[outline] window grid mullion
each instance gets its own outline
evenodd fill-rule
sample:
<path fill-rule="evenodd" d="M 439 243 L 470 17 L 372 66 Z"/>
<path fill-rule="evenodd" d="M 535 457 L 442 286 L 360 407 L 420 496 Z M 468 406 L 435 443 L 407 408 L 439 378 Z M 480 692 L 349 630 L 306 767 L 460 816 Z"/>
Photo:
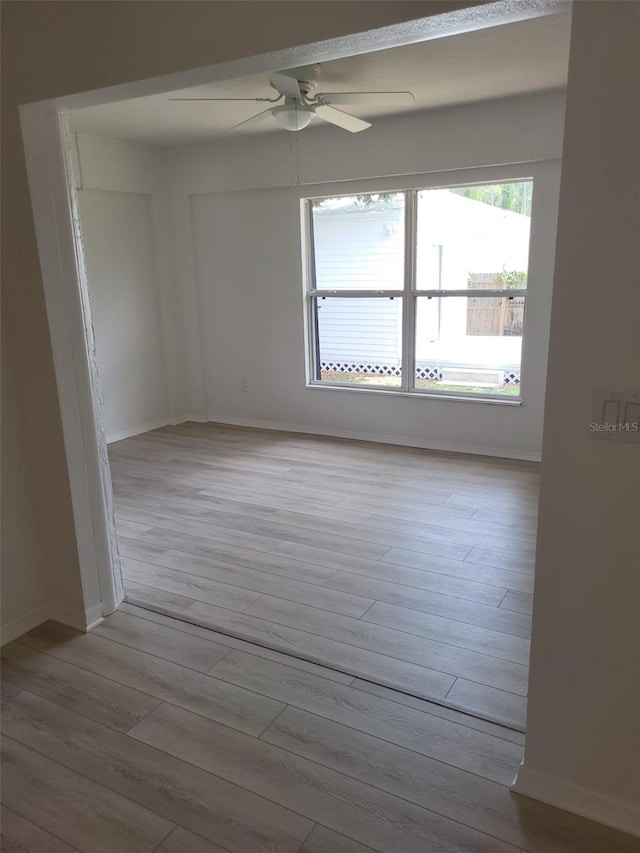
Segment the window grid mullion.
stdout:
<path fill-rule="evenodd" d="M 528 292 L 527 289 L 478 289 L 466 288 L 468 289 L 446 290 L 414 290 L 410 293 L 412 297 L 440 298 L 457 297 L 476 297 L 483 298 L 504 297 L 508 298 L 521 297 L 526 297 Z"/>
<path fill-rule="evenodd" d="M 408 190 L 405 194 L 405 260 L 402 341 L 402 390 L 409 391 L 415 384 L 415 332 L 416 298 L 412 295 L 416 285 L 416 257 L 417 253 L 416 244 L 417 227 L 416 216 L 416 190 Z"/>
<path fill-rule="evenodd" d="M 404 290 L 318 290 L 307 293 L 311 299 L 338 298 L 364 298 L 368 299 L 375 298 L 386 298 L 390 299 L 397 298 L 402 298 L 405 294 Z"/>
<path fill-rule="evenodd" d="M 313 379 L 320 381 L 321 377 L 321 363 L 318 320 L 316 306 L 311 299 L 308 306 L 309 339 L 310 351 L 309 356 Z M 312 211 L 312 201 L 307 199 L 306 204 L 307 248 L 307 271 L 309 292 L 316 291 L 315 243 L 314 226 Z"/>

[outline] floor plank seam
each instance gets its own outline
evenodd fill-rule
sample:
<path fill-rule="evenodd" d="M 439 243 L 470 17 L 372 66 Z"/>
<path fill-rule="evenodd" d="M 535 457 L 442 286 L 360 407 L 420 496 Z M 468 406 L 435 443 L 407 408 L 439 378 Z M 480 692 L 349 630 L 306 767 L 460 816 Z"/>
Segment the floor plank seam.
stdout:
<path fill-rule="evenodd" d="M 427 568 L 416 566 L 411 566 L 386 560 L 384 558 L 386 554 L 381 557 L 376 559 L 368 558 L 361 558 L 364 559 L 370 559 L 372 563 L 377 564 L 381 562 L 383 566 L 387 564 L 394 569 L 409 569 L 412 571 L 421 572 L 424 574 L 435 574 L 454 580 L 464 581 L 465 580 L 472 580 L 469 578 L 459 577 L 450 573 L 438 571 L 437 566 L 431 566 Z M 367 577 L 376 580 L 375 576 L 366 574 L 361 572 L 355 572 L 351 570 L 347 564 L 339 569 L 335 569 L 335 572 L 345 572 L 359 576 Z M 486 586 L 492 589 L 497 588 L 502 589 L 506 589 L 503 584 L 491 583 L 484 581 L 473 581 L 474 583 Z M 321 565 L 310 560 L 306 560 L 301 557 L 294 558 L 299 562 L 316 566 Z M 414 587 L 409 584 L 394 581 L 397 585 L 415 589 L 423 589 L 423 587 Z M 256 549 L 244 546 L 243 545 L 244 550 L 254 551 L 258 555 L 266 553 Z M 226 544 L 226 543 L 213 539 L 208 539 L 207 542 L 212 542 L 221 546 Z M 451 595 L 455 598 L 461 596 L 457 596 L 452 593 L 447 593 L 443 592 L 442 595 Z M 274 556 L 278 556 L 277 552 L 269 551 L 268 553 Z M 321 582 L 319 585 L 325 585 L 330 579 Z M 285 575 L 275 575 L 278 577 L 290 577 Z M 437 555 L 428 555 L 436 559 L 437 559 Z M 464 560 L 460 560 L 456 562 L 464 563 Z M 280 543 L 274 547 L 277 548 L 282 544 Z M 477 599 L 463 599 L 473 601 Z M 179 550 L 177 549 L 165 549 L 168 550 Z M 330 552 L 337 554 L 340 552 Z M 271 574 L 276 574 L 272 572 L 267 572 Z M 393 548 L 389 548 L 388 550 L 393 550 Z M 444 558 L 448 560 L 452 558 Z M 492 567 L 484 567 L 488 569 Z M 531 593 L 523 593 L 527 595 Z M 303 582 L 310 582 L 308 581 L 300 581 Z M 328 566 L 327 566 L 327 568 L 333 568 Z"/>
<path fill-rule="evenodd" d="M 286 712 L 288 708 L 293 707 L 288 703 L 284 703 L 284 707 L 280 709 L 280 710 L 272 720 L 268 722 L 261 732 L 256 736 L 258 740 L 263 740 L 263 736 L 267 733 L 269 729 L 273 727 L 282 714 Z M 298 710 L 304 710 L 303 708 Z"/>
<path fill-rule="evenodd" d="M 331 764 L 312 759 L 301 753 L 276 744 L 272 744 L 268 741 L 264 741 L 275 748 L 315 765 L 322 767 L 334 773 L 380 792 L 386 796 L 397 799 L 404 803 L 418 808 L 429 814 L 434 815 L 468 829 L 472 829 L 475 833 L 505 844 L 509 844 L 515 848 L 515 844 L 499 836 L 473 826 L 453 816 L 446 811 L 440 811 L 436 808 L 425 806 L 416 799 L 411 799 L 381 786 L 370 781 L 366 781 L 359 777 L 334 768 Z M 461 773 L 468 772 L 457 768 Z M 276 801 L 277 805 L 283 805 Z"/>
<path fill-rule="evenodd" d="M 110 635 L 108 636 L 102 633 L 98 633 L 94 628 L 93 634 L 114 643 L 152 656 L 159 660 L 163 660 L 172 663 L 176 663 L 189 671 L 202 674 L 206 671 L 190 665 L 181 661 L 179 662 L 166 657 L 163 655 L 147 649 L 140 649 L 136 646 Z M 221 660 L 233 649 L 230 646 Z M 101 626 L 95 626 L 98 628 Z"/>
<path fill-rule="evenodd" d="M 75 767 L 72 767 L 46 753 L 41 751 L 5 734 L 3 738 L 18 745 L 22 748 L 30 752 L 43 757 L 52 763 L 85 779 L 93 785 L 111 792 L 121 799 L 127 801 L 133 802 L 146 811 L 162 819 L 171 823 L 171 821 L 158 811 L 150 808 L 137 800 L 132 799 L 122 794 L 115 788 L 98 781 Z M 162 843 L 166 842 L 166 838 L 177 828 L 178 824 L 174 822 L 171 829 L 162 839 Z M 51 831 L 45 827 L 41 828 L 53 835 Z M 124 737 L 130 737 L 127 733 Z"/>
<path fill-rule="evenodd" d="M 421 696 L 415 693 L 400 690 L 397 685 L 389 683 L 389 680 L 381 677 L 378 681 L 374 681 L 365 674 L 334 665 L 329 667 L 324 661 L 310 653 L 303 655 L 297 655 L 292 653 L 291 649 L 281 645 L 259 642 L 253 637 L 236 632 L 232 632 L 219 626 L 211 626 L 206 620 L 194 615 L 174 611 L 170 608 L 139 602 L 135 602 L 139 606 L 193 624 L 206 629 L 211 629 L 221 634 L 282 653 L 303 661 L 309 661 L 317 665 L 336 670 L 364 681 L 374 684 L 378 683 L 398 692 L 406 692 L 407 695 L 447 707 L 465 714 L 489 721 L 518 732 L 524 732 L 524 728 L 493 715 L 486 711 L 476 713 L 471 709 L 453 701 L 443 701 L 445 697 L 428 696 Z M 454 681 L 447 690 L 448 695 L 458 677 L 453 675 Z M 520 694 L 511 694 L 517 696 Z"/>
<path fill-rule="evenodd" d="M 370 605 L 367 606 L 365 610 L 357 619 L 361 621 L 367 621 L 363 619 L 371 609 L 378 602 L 375 600 L 373 600 Z"/>
<path fill-rule="evenodd" d="M 70 849 L 79 853 L 83 853 L 83 851 L 79 848 L 62 838 L 33 819 L 33 816 L 28 817 L 14 805 L 10 808 L 2 803 L 2 807 L 5 808 L 21 817 L 26 821 L 30 822 L 44 832 L 47 833 L 57 840 L 69 847 Z M 0 830 L 0 840 L 2 837 L 1 828 Z M 24 853 L 31 853 L 31 851 L 24 851 Z"/>
<path fill-rule="evenodd" d="M 60 660 L 72 667 L 76 667 L 82 671 L 98 676 L 108 682 L 118 685 L 128 687 L 133 690 L 150 698 L 156 700 L 161 704 L 165 701 L 150 693 L 137 687 L 131 687 L 123 682 L 119 681 L 114 678 L 98 673 L 93 669 L 65 659 L 56 655 L 25 643 L 19 643 L 27 648 L 48 656 L 56 660 Z M 40 695 L 24 688 L 23 687 L 22 692 L 31 693 L 34 695 Z M 172 663 L 162 658 L 150 655 L 157 660 Z M 188 670 L 192 672 L 197 672 L 201 675 L 207 675 L 207 673 L 194 670 Z M 74 710 L 74 712 L 88 719 L 92 719 L 79 712 Z M 113 727 L 104 724 L 108 729 Z M 151 654 L 144 651 L 143 654 Z M 116 732 L 121 730 L 113 729 Z M 18 640 L 15 642 L 21 642 Z"/>

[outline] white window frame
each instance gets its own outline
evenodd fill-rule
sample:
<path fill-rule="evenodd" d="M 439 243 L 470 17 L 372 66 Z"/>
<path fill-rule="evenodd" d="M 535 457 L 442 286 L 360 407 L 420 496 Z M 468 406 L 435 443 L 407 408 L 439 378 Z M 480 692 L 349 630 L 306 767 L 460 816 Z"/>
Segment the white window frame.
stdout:
<path fill-rule="evenodd" d="M 523 328 L 520 369 L 521 377 L 518 395 L 508 396 L 497 393 L 486 393 L 416 388 L 415 383 L 416 317 L 419 298 L 444 298 L 469 297 L 469 289 L 441 290 L 416 288 L 417 234 L 417 194 L 422 191 L 512 183 L 531 182 L 533 186 L 532 219 L 535 200 L 535 176 L 518 175 L 446 182 L 393 190 L 378 187 L 327 195 L 314 195 L 303 199 L 304 271 L 305 309 L 308 350 L 307 355 L 307 387 L 355 391 L 361 393 L 390 394 L 437 399 L 490 402 L 507 405 L 520 405 L 523 399 L 522 378 L 525 347 L 525 321 Z M 404 195 L 404 281 L 402 289 L 346 290 L 316 289 L 315 284 L 315 264 L 312 205 L 318 200 L 343 196 L 376 194 L 391 192 Z M 315 303 L 321 298 L 402 298 L 402 366 L 400 386 L 355 385 L 351 383 L 318 379 L 319 365 L 318 361 L 319 343 L 317 332 Z M 523 315 L 526 321 L 528 289 L 503 288 L 487 289 L 473 289 L 473 298 L 524 297 Z M 531 239 L 527 271 L 530 265 Z"/>

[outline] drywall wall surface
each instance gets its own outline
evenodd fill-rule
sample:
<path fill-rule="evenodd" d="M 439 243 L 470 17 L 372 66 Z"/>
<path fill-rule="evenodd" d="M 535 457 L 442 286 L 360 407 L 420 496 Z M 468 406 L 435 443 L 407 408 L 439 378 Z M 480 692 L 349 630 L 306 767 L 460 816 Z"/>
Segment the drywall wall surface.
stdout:
<path fill-rule="evenodd" d="M 44 568 L 41 539 L 39 535 L 33 535 L 34 528 L 39 534 L 35 499 L 22 419 L 15 388 L 12 382 L 12 372 L 5 369 L 10 363 L 10 354 L 5 335 L 2 354 L 4 398 L 2 412 L 3 451 L 2 456 L 3 514 L 2 561 L 4 570 L 2 574 L 1 619 L 3 642 L 31 628 L 48 615 L 45 611 L 48 606 L 49 596 L 47 577 Z M 8 561 L 16 558 L 19 554 L 19 564 L 12 566 Z M 5 449 L 11 444 L 11 453 Z"/>
<path fill-rule="evenodd" d="M 427 2 L 269 2 L 208 2 L 114 3 L 103 0 L 91 3 L 63 2 L 9 2 L 2 3 L 2 123 L 3 335 L 13 328 L 15 356 L 10 369 L 14 370 L 18 404 L 7 411 L 13 426 L 4 431 L 5 453 L 19 454 L 10 437 L 22 433 L 33 474 L 33 488 L 26 486 L 26 466 L 14 469 L 5 484 L 10 493 L 22 490 L 26 500 L 23 535 L 12 538 L 3 566 L 5 580 L 14 573 L 27 570 L 36 589 L 40 572 L 56 579 L 66 590 L 74 586 L 81 597 L 76 540 L 53 365 L 19 122 L 18 105 L 230 60 L 449 11 L 473 3 Z M 37 559 L 29 539 L 40 541 L 42 559 Z M 23 606 L 29 610 L 37 607 L 36 595 Z"/>
<path fill-rule="evenodd" d="M 161 256 L 156 214 L 163 205 L 162 153 L 154 148 L 125 141 L 77 135 L 80 188 L 78 194 L 83 245 L 102 390 L 107 440 L 111 441 L 169 422 L 172 416 L 168 346 L 173 341 L 171 366 L 174 372 L 179 368 L 175 361 L 180 349 L 172 304 L 177 299 L 170 286 L 166 294 L 169 303 L 164 305 L 161 273 L 171 282 L 165 264 L 171 259 Z"/>
<path fill-rule="evenodd" d="M 80 192 L 80 209 L 100 379 L 102 388 L 107 441 L 168 419 L 168 396 L 165 357 L 162 336 L 161 309 L 159 304 L 150 201 L 147 195 L 84 190 Z"/>
<path fill-rule="evenodd" d="M 199 319 L 198 335 L 202 343 L 206 415 L 213 420 L 286 426 L 447 449 L 535 459 L 540 455 L 558 189 L 563 110 L 563 95 L 553 94 L 485 104 L 482 112 L 476 106 L 437 111 L 445 123 L 417 153 L 427 125 L 439 128 L 435 118 L 423 115 L 386 120 L 383 138 L 362 134 L 355 137 L 334 128 L 305 131 L 290 142 L 291 134 L 275 134 L 244 140 L 233 155 L 227 144 L 170 149 L 167 155 L 173 206 L 179 208 L 189 198 L 190 230 L 183 222 L 182 244 L 193 247 L 195 287 Z M 521 163 L 510 176 L 534 177 L 534 202 L 522 380 L 524 401 L 519 407 L 307 386 L 300 201 L 305 196 L 347 193 L 355 183 L 331 181 L 334 164 L 358 181 L 360 191 L 452 181 L 458 167 L 466 169 L 465 179 L 480 182 L 503 173 L 487 170 L 488 163 Z M 300 165 L 299 185 L 289 185 L 290 164 L 297 164 L 295 146 L 306 152 L 314 183 L 307 187 L 307 171 Z M 259 189 L 245 188 L 257 162 L 265 166 Z M 366 152 L 381 177 L 367 178 L 369 168 L 359 155 Z M 468 139 L 484 140 L 476 154 Z M 493 141 L 500 156 L 486 158 Z M 465 139 L 466 151 L 456 150 L 457 139 Z M 216 171 L 216 163 L 230 164 L 235 168 Z M 404 142 L 392 148 L 386 144 L 391 137 Z M 422 169 L 421 177 L 407 179 Z M 217 179 L 224 189 L 216 192 Z"/>
<path fill-rule="evenodd" d="M 436 109 L 400 116 L 378 119 L 363 133 L 355 134 L 318 122 L 299 133 L 276 132 L 171 148 L 167 150 L 167 162 L 175 172 L 175 181 L 187 195 L 234 190 L 317 184 L 409 175 L 518 162 L 528 162 L 554 159 L 561 157 L 564 114 L 564 93 L 550 92 Z"/>
<path fill-rule="evenodd" d="M 546 406 L 526 756 L 518 787 L 537 796 L 543 791 L 559 805 L 640 832 L 640 445 L 591 439 L 592 396 L 597 388 L 640 388 L 639 184 L 640 118 L 636 105 L 640 88 L 640 6 L 636 3 L 577 3 L 574 8 L 554 290 Z"/>

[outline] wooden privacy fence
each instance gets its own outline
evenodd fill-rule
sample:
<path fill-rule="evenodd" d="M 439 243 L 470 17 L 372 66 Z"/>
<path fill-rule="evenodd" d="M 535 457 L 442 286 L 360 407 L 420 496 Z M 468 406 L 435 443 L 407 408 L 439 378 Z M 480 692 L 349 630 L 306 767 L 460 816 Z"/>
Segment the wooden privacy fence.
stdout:
<path fill-rule="evenodd" d="M 496 336 L 521 336 L 523 332 L 524 309 L 525 297 L 521 296 L 507 297 L 477 297 L 469 296 L 467 302 L 467 320 L 466 335 Z M 471 273 L 469 279 L 469 289 L 475 289 L 505 287 L 497 273 Z"/>

